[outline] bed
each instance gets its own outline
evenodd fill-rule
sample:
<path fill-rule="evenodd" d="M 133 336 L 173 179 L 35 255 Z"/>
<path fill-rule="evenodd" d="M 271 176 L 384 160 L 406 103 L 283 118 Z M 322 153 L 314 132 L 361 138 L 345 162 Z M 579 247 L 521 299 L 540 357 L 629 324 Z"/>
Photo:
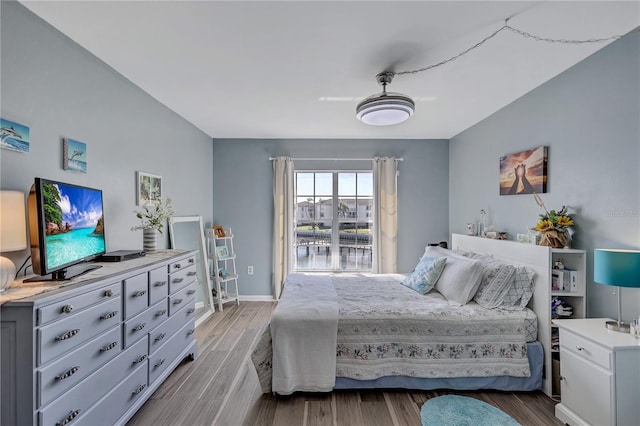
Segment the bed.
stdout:
<path fill-rule="evenodd" d="M 291 274 L 287 279 L 281 300 L 252 354 L 252 358 L 263 391 L 286 395 L 298 391 L 326 392 L 336 389 L 390 388 L 421 389 L 493 389 L 513 391 L 530 391 L 542 388 L 545 365 L 544 347 L 537 341 L 539 320 L 534 297 L 526 298 L 527 306 L 520 309 L 489 309 L 472 300 L 455 301 L 445 286 L 436 291 L 446 272 L 450 281 L 456 258 L 449 257 L 436 287 L 425 295 L 406 285 L 406 274 L 388 274 L 380 275 L 360 273 L 324 274 Z M 529 254 L 501 256 L 505 242 L 453 235 L 453 246 L 458 254 L 482 253 L 520 270 L 527 271 L 532 287 L 546 281 L 546 271 L 539 265 L 531 264 Z M 463 273 L 455 277 L 457 282 L 474 281 Z"/>

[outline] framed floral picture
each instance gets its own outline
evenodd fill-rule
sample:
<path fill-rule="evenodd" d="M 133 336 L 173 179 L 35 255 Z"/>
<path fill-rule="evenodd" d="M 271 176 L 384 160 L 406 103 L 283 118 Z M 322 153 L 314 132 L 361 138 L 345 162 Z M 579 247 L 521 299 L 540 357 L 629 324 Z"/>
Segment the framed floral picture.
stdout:
<path fill-rule="evenodd" d="M 143 206 L 154 205 L 160 202 L 162 198 L 162 177 L 160 176 L 140 171 L 136 172 L 137 203 L 137 206 Z"/>
<path fill-rule="evenodd" d="M 528 150 L 506 155 L 500 158 L 500 172 L 499 189 L 500 195 L 513 195 L 522 194 L 547 193 L 547 146 L 540 146 Z"/>

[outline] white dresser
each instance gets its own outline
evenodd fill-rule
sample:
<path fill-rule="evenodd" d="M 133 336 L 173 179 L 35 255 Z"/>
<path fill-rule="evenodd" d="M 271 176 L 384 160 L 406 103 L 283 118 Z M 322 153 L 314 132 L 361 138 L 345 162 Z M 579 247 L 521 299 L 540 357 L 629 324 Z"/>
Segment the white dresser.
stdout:
<path fill-rule="evenodd" d="M 102 263 L 103 267 L 88 274 L 63 283 L 33 283 L 34 288 L 49 290 L 29 297 L 23 297 L 3 303 L 1 307 L 1 425 L 112 425 L 125 423 L 184 358 L 198 356 L 194 333 L 196 278 L 195 252 L 164 250 L 141 258 L 119 263 Z M 6 299 L 12 292 L 30 290 L 28 284 L 19 289 L 11 289 L 2 297 Z"/>
<path fill-rule="evenodd" d="M 640 421 L 640 339 L 636 339 L 630 335 L 607 330 L 604 323 L 609 319 L 570 319 L 553 321 L 560 329 L 560 365 L 562 402 L 555 407 L 556 418 L 570 425 L 616 425 L 623 426 L 638 425 Z"/>

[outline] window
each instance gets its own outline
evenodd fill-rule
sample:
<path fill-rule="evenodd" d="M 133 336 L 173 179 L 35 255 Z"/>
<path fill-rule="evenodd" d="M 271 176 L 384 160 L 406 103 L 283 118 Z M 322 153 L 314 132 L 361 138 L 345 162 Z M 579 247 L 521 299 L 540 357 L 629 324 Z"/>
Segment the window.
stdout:
<path fill-rule="evenodd" d="M 373 184 L 372 172 L 306 172 L 296 172 L 295 255 L 294 270 L 299 271 L 311 270 L 322 271 L 354 270 L 367 271 L 372 270 Z"/>

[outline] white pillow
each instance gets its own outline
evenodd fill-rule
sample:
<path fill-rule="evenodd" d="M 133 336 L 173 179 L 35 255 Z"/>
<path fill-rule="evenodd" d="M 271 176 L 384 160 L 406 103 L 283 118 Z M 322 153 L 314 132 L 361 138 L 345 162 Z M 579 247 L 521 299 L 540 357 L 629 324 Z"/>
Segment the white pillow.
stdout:
<path fill-rule="evenodd" d="M 483 269 L 481 261 L 467 258 L 450 250 L 439 247 L 428 246 L 425 251 L 425 256 L 432 257 L 447 257 L 446 265 L 435 286 L 436 289 L 451 302 L 455 304 L 463 305 L 469 302 L 474 296 L 481 282 Z"/>

